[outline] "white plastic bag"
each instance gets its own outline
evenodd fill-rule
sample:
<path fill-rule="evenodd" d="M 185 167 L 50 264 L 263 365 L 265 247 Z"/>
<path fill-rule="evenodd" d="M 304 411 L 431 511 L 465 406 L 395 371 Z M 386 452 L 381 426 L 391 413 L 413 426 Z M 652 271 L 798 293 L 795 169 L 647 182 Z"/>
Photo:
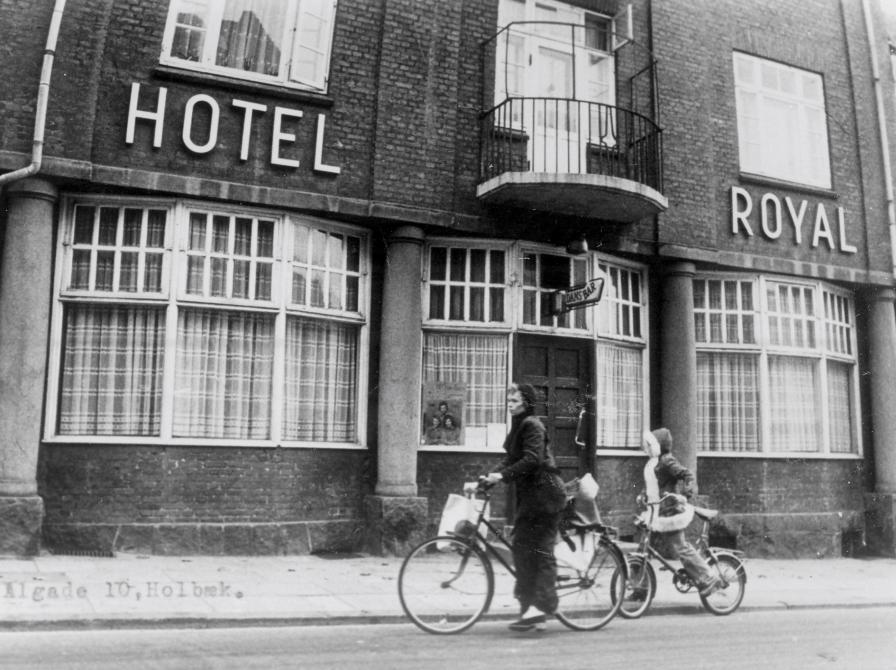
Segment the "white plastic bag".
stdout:
<path fill-rule="evenodd" d="M 465 528 L 471 532 L 476 523 L 480 512 L 485 502 L 474 497 L 469 497 L 451 493 L 449 495 L 443 510 L 438 530 L 438 535 L 464 535 L 470 533 L 464 533 Z M 439 543 L 438 549 L 444 549 L 443 543 Z M 488 510 L 486 510 L 486 519 L 489 515 Z"/>

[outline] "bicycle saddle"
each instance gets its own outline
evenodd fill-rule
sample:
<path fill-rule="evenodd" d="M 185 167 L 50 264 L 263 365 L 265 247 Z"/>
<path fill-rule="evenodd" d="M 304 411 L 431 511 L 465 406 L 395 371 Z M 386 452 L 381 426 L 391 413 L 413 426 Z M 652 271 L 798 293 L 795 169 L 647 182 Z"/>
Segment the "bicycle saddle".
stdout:
<path fill-rule="evenodd" d="M 716 517 L 720 511 L 711 509 L 694 506 L 694 510 L 696 515 L 702 519 L 707 521 Z"/>

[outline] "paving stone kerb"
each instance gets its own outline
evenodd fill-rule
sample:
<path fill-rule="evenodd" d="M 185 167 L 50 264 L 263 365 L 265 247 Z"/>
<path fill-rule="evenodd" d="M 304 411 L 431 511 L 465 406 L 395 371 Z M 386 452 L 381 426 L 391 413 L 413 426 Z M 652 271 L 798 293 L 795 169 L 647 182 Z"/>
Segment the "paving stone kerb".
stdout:
<path fill-rule="evenodd" d="M 301 625 L 406 622 L 397 593 L 397 580 L 402 558 L 359 555 L 340 556 L 222 557 L 150 557 L 127 555 L 111 558 L 63 557 L 46 556 L 30 560 L 0 560 L 0 629 L 103 627 L 267 625 Z M 788 560 L 747 560 L 748 583 L 742 610 L 811 608 L 896 606 L 896 558 Z M 669 572 L 660 571 L 657 595 L 649 615 L 704 614 L 696 594 L 680 594 L 673 588 Z M 511 618 L 518 612 L 512 593 L 512 577 L 497 570 L 495 598 L 488 617 Z"/>

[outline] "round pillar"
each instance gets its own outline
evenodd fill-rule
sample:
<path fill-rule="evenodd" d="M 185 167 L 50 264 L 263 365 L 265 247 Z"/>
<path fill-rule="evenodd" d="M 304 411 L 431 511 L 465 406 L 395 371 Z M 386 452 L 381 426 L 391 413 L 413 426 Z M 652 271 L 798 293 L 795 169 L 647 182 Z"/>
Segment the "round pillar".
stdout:
<path fill-rule="evenodd" d="M 677 262 L 667 266 L 664 279 L 660 319 L 661 367 L 661 413 L 663 425 L 671 431 L 674 442 L 673 453 L 681 463 L 696 473 L 697 462 L 696 439 L 697 390 L 696 385 L 696 353 L 693 292 L 694 264 L 687 262 Z"/>
<path fill-rule="evenodd" d="M 420 425 L 420 396 L 422 334 L 421 259 L 424 235 L 421 229 L 409 225 L 398 229 L 389 237 L 384 277 L 380 361 L 378 435 L 378 477 L 375 491 L 378 496 L 415 496 L 417 492 L 416 475 Z"/>
<path fill-rule="evenodd" d="M 31 554 L 38 550 L 43 506 L 37 491 L 37 461 L 40 442 L 52 292 L 54 207 L 59 193 L 52 184 L 42 179 L 25 179 L 7 186 L 6 195 L 8 209 L 2 259 L 0 263 L 0 425 L 4 426 L 0 441 L 0 552 Z"/>
<path fill-rule="evenodd" d="M 870 300 L 869 333 L 869 365 L 871 404 L 874 443 L 875 489 L 877 493 L 896 494 L 896 442 L 892 439 L 896 432 L 896 414 L 893 410 L 896 405 L 896 338 L 896 313 L 893 308 L 896 294 L 892 288 L 877 290 Z"/>

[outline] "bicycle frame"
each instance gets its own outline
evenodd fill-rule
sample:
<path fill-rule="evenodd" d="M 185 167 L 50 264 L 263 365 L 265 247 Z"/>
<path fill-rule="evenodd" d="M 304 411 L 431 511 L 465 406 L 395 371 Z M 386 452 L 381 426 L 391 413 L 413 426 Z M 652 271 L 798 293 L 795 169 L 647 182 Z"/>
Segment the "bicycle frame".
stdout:
<path fill-rule="evenodd" d="M 682 593 L 686 593 L 696 586 L 690 576 L 683 568 L 678 566 L 671 560 L 666 558 L 655 549 L 653 545 L 654 534 L 658 532 L 650 529 L 650 522 L 641 520 L 638 525 L 642 528 L 642 536 L 639 542 L 637 550 L 629 553 L 630 557 L 640 558 L 649 563 L 650 559 L 655 559 L 667 570 L 673 573 L 673 582 L 677 590 Z M 706 558 L 710 565 L 718 564 L 720 556 L 728 556 L 737 560 L 740 565 L 738 572 L 743 576 L 744 583 L 746 583 L 746 573 L 743 567 L 744 553 L 738 550 L 716 547 L 709 545 L 709 517 L 698 515 L 702 523 L 702 528 L 699 536 L 695 544 L 695 549 Z M 658 503 L 645 503 L 652 515 L 656 513 Z"/>
<path fill-rule="evenodd" d="M 467 539 L 472 546 L 478 539 L 478 545 L 489 557 L 497 560 L 512 576 L 516 577 L 515 566 L 503 556 L 501 552 L 488 538 L 489 530 L 508 552 L 512 552 L 512 547 L 505 536 L 503 531 L 487 519 L 485 515 L 491 495 L 487 489 L 477 488 L 471 495 L 479 495 L 484 502 L 477 518 L 472 534 L 456 533 L 448 533 L 460 539 Z M 599 535 L 599 541 L 619 556 L 623 569 L 626 573 L 624 576 L 627 580 L 627 564 L 622 551 L 608 535 L 608 528 L 599 522 L 572 527 L 578 532 L 583 533 L 593 531 Z M 566 528 L 560 528 L 560 538 L 572 548 L 571 540 Z M 486 532 L 481 531 L 482 525 L 486 528 Z M 462 562 L 460 573 L 465 564 Z"/>

